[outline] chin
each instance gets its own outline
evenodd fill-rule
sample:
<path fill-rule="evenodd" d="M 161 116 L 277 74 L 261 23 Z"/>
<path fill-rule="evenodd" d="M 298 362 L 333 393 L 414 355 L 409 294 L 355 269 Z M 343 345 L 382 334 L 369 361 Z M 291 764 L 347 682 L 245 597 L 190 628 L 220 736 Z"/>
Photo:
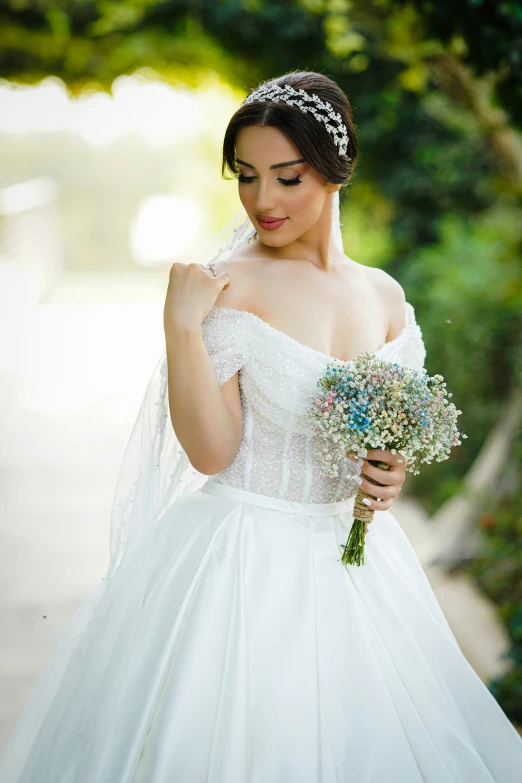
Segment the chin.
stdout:
<path fill-rule="evenodd" d="M 266 246 L 275 248 L 284 246 L 288 244 L 294 240 L 282 236 L 278 238 L 269 236 L 261 236 L 258 232 L 258 237 L 262 243 Z M 268 231 L 264 233 L 269 233 Z"/>
<path fill-rule="evenodd" d="M 283 226 L 279 229 L 274 231 L 264 230 L 256 227 L 257 235 L 261 242 L 268 247 L 277 248 L 283 247 L 292 243 L 299 239 L 307 229 L 300 230 L 296 230 L 294 225 Z"/>

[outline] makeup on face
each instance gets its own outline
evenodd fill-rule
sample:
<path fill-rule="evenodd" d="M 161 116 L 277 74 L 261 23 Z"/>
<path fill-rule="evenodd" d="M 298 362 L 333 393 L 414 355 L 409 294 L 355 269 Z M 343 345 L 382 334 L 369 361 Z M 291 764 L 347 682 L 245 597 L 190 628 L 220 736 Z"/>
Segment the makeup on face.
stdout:
<path fill-rule="evenodd" d="M 272 231 L 276 230 L 282 226 L 288 218 L 280 216 L 259 215 L 255 215 L 258 224 L 261 228 L 268 231 Z M 290 167 L 305 162 L 304 158 L 282 162 L 271 165 L 270 170 Z M 299 174 L 295 177 L 290 179 L 279 178 L 279 182 L 286 187 L 299 185 L 301 181 Z M 243 183 L 248 183 L 253 181 L 256 177 L 239 174 L 239 181 Z M 237 158 L 239 164 L 251 169 L 255 170 L 253 166 L 245 161 Z"/>
<path fill-rule="evenodd" d="M 272 231 L 275 230 L 284 224 L 287 218 L 277 219 L 279 218 L 261 218 L 260 216 L 256 216 L 257 221 L 261 228 Z"/>

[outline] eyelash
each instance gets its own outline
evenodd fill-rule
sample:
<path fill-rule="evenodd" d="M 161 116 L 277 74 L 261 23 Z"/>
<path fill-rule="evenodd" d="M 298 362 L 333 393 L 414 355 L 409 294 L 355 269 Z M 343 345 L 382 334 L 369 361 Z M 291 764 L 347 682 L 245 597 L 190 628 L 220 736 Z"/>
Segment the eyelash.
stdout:
<path fill-rule="evenodd" d="M 295 186 L 301 184 L 302 180 L 300 180 L 299 175 L 294 178 L 286 180 L 282 178 L 278 178 L 278 181 L 285 186 Z M 239 174 L 238 177 L 239 182 L 244 183 L 248 183 L 255 179 L 253 176 L 249 177 Z"/>

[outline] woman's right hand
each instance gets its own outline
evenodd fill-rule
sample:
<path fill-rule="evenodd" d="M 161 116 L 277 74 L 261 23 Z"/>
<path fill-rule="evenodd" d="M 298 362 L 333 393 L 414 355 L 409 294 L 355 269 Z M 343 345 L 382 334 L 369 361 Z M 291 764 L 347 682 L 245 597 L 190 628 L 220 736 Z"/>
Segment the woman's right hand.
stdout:
<path fill-rule="evenodd" d="M 169 280 L 164 309 L 164 326 L 175 326 L 185 328 L 198 327 L 214 305 L 219 293 L 230 285 L 231 280 L 229 274 L 225 272 L 218 273 L 215 277 L 212 271 L 201 264 L 174 262 L 170 269 Z"/>

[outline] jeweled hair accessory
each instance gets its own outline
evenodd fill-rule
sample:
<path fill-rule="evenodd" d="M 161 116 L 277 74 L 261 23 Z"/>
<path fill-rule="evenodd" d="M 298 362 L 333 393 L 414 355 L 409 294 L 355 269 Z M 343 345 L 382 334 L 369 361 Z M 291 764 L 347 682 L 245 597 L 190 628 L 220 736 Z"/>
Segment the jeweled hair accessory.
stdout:
<path fill-rule="evenodd" d="M 325 125 L 339 151 L 339 155 L 346 154 L 349 142 L 347 130 L 340 114 L 334 110 L 329 102 L 322 101 L 320 97 L 313 93 L 308 93 L 302 89 L 296 90 L 288 84 L 281 87 L 276 84 L 262 86 L 255 90 L 245 99 L 244 104 L 256 101 L 262 101 L 271 100 L 275 102 L 282 102 L 296 106 L 303 112 L 313 114 L 316 119 Z"/>

